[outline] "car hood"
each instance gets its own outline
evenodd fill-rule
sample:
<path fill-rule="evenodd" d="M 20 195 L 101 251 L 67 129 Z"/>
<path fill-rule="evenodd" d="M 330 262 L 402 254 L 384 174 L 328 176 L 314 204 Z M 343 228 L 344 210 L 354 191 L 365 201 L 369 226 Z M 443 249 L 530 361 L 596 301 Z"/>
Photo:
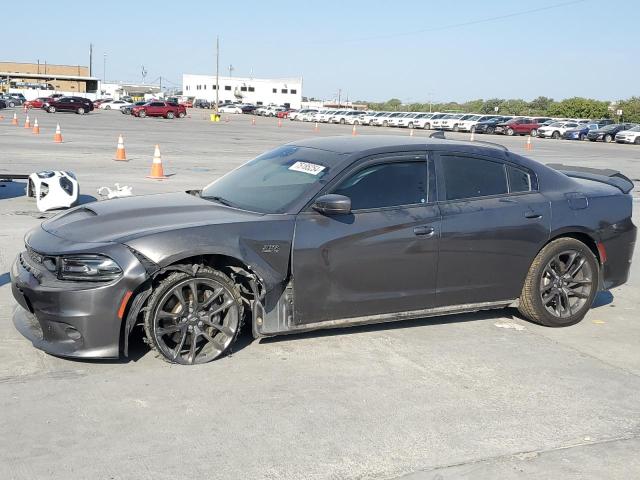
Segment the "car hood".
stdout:
<path fill-rule="evenodd" d="M 85 243 L 124 242 L 135 238 L 165 231 L 211 224 L 225 224 L 251 221 L 260 218 L 262 214 L 245 211 L 221 205 L 186 193 L 175 193 L 128 197 L 90 203 L 71 209 L 43 223 L 42 228 L 46 231 L 63 239 Z"/>

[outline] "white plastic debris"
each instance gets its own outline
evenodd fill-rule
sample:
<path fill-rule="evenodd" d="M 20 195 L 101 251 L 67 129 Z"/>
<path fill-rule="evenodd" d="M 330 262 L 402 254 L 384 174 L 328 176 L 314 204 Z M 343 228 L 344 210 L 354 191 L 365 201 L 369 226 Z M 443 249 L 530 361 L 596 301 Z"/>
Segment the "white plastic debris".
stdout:
<path fill-rule="evenodd" d="M 44 171 L 31 174 L 28 181 L 27 196 L 35 198 L 37 207 L 40 212 L 45 212 L 52 209 L 69 208 L 77 202 L 79 197 L 79 184 L 73 172 L 63 171 Z"/>
<path fill-rule="evenodd" d="M 132 196 L 132 187 L 128 186 L 122 186 L 118 183 L 114 184 L 115 189 L 112 189 L 106 186 L 97 189 L 97 193 L 102 196 L 106 196 L 108 200 L 109 199 Z"/>
<path fill-rule="evenodd" d="M 511 329 L 515 329 L 516 331 L 520 331 L 525 330 L 525 327 L 514 323 L 508 322 L 502 322 L 498 323 L 495 323 L 494 326 L 500 328 Z"/>

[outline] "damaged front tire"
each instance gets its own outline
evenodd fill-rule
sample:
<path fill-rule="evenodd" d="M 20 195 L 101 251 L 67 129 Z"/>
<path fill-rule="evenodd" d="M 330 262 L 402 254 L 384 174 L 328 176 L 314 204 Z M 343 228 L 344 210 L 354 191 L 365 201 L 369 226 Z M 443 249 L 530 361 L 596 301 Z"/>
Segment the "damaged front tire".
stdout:
<path fill-rule="evenodd" d="M 173 272 L 156 286 L 150 298 L 144 318 L 145 333 L 150 345 L 162 358 L 171 363 L 188 364 L 196 364 L 207 363 L 224 355 L 235 341 L 242 326 L 243 306 L 240 294 L 232 280 L 225 274 L 206 266 L 199 266 L 192 275 L 182 271 Z"/>

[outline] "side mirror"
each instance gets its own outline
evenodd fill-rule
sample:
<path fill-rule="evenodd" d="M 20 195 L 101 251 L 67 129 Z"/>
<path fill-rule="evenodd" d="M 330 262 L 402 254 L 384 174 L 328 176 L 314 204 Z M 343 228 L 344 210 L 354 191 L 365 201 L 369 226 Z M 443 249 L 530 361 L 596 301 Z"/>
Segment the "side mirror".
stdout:
<path fill-rule="evenodd" d="M 313 208 L 320 213 L 328 215 L 347 214 L 351 213 L 351 199 L 345 196 L 336 194 L 327 194 L 318 198 L 313 205 Z"/>

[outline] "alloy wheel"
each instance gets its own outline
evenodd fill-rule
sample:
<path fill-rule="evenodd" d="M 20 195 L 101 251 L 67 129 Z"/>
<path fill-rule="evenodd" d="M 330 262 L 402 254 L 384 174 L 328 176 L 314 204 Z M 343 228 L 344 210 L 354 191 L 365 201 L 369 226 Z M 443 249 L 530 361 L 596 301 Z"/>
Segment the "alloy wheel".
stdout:
<path fill-rule="evenodd" d="M 153 335 L 161 353 L 174 362 L 184 364 L 199 364 L 208 362 L 223 353 L 233 340 L 240 325 L 240 313 L 238 304 L 234 297 L 223 284 L 211 278 L 199 277 L 183 280 L 167 291 L 158 303 L 153 320 Z"/>
<path fill-rule="evenodd" d="M 583 309 L 592 292 L 595 280 L 593 271 L 590 264 L 582 253 L 576 250 L 566 250 L 553 257 L 547 264 L 543 270 L 540 285 L 540 296 L 543 305 L 547 312 L 558 318 L 570 317 Z"/>

